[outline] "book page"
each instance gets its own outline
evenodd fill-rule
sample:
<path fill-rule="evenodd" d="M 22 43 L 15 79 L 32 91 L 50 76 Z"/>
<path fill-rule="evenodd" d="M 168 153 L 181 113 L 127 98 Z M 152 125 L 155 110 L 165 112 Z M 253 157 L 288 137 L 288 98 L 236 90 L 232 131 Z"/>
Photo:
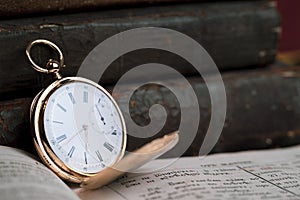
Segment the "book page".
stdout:
<path fill-rule="evenodd" d="M 0 146 L 0 182 L 1 180 L 0 189 L 1 199 L 11 200 L 20 199 L 24 199 L 39 200 L 37 199 L 50 200 L 56 199 L 73 200 L 78 199 L 78 198 L 67 185 L 56 176 L 51 170 L 47 168 L 42 164 L 37 161 L 25 152 L 20 150 L 8 147 Z"/>
<path fill-rule="evenodd" d="M 191 157 L 181 158 L 171 165 L 166 168 L 156 172 L 147 174 L 129 174 L 122 177 L 104 188 L 93 191 L 88 191 L 81 189 L 76 189 L 75 192 L 83 199 L 89 199 L 93 200 L 105 198 L 122 199 L 140 199 L 144 200 L 165 199 L 188 199 L 186 200 L 199 199 L 213 200 L 220 199 L 240 199 L 244 200 L 251 199 L 300 199 L 300 146 L 290 148 L 271 150 L 266 150 L 237 153 L 220 154 L 203 157 Z M 153 161 L 144 167 L 151 169 L 159 168 L 168 162 L 168 159 L 159 159 Z"/>

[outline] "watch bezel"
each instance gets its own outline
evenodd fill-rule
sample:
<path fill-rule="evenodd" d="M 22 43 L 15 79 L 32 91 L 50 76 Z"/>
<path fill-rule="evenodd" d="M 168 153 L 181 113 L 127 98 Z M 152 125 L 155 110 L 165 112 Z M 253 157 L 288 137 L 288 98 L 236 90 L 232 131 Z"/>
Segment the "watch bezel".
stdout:
<path fill-rule="evenodd" d="M 58 157 L 52 149 L 48 140 L 46 136 L 44 125 L 44 115 L 47 104 L 52 94 L 59 88 L 66 84 L 76 82 L 81 82 L 89 84 L 97 88 L 103 92 L 112 102 L 116 108 L 121 121 L 123 138 L 121 151 L 119 152 L 118 159 L 111 165 L 106 167 L 111 167 L 119 161 L 124 155 L 125 150 L 127 141 L 127 135 L 125 123 L 123 116 L 119 107 L 111 95 L 102 87 L 96 83 L 88 79 L 80 77 L 68 77 L 61 79 L 57 80 L 50 85 L 36 96 L 32 103 L 30 113 L 30 119 L 32 127 L 33 141 L 34 139 L 34 145 L 42 161 L 60 177 L 65 180 L 77 183 L 81 183 L 85 178 L 93 176 L 99 173 L 91 173 L 81 172 L 72 168 L 65 163 L 60 159 Z"/>

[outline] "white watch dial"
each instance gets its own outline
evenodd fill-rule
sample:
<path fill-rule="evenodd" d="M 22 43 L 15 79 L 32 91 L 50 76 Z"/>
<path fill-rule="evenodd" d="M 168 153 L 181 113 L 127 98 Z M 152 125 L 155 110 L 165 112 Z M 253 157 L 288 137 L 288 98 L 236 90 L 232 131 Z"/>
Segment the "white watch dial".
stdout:
<path fill-rule="evenodd" d="M 44 128 L 47 140 L 56 156 L 70 168 L 80 173 L 96 173 L 113 164 L 118 160 L 122 152 L 124 141 L 122 118 L 119 113 L 118 109 L 108 96 L 100 89 L 90 84 L 82 82 L 71 82 L 60 87 L 52 93 L 46 105 L 44 116 Z"/>

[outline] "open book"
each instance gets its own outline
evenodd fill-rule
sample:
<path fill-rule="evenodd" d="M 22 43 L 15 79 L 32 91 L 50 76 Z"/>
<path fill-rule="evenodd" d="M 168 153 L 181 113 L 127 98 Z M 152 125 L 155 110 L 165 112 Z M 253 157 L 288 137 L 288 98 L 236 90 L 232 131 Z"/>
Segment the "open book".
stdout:
<path fill-rule="evenodd" d="M 81 199 L 150 199 L 222 199 L 300 199 L 300 146 L 281 149 L 244 152 L 238 153 L 218 154 L 205 157 L 192 157 L 180 158 L 167 167 L 158 171 L 146 174 L 139 173 L 129 174 L 125 175 L 109 185 L 97 190 L 90 191 L 82 189 L 78 187 L 72 187 L 72 189 L 47 168 L 38 162 L 31 156 L 24 152 L 19 150 L 7 147 L 0 147 L 0 199 L 7 199 Z M 159 168 L 167 163 L 171 163 L 169 159 L 158 159 L 151 162 L 143 167 L 151 170 Z"/>

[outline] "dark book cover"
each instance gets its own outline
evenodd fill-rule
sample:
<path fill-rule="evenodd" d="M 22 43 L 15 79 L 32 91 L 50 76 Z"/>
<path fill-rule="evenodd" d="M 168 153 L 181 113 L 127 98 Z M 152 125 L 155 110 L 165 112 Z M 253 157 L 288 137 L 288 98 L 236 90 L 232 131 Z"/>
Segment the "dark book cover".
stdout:
<path fill-rule="evenodd" d="M 32 41 L 38 38 L 48 39 L 57 44 L 64 51 L 67 68 L 62 72 L 66 76 L 74 76 L 83 60 L 93 48 L 104 40 L 123 31 L 140 27 L 160 27 L 172 29 L 187 35 L 203 46 L 215 61 L 220 70 L 225 70 L 249 67 L 266 66 L 274 61 L 278 42 L 280 22 L 276 7 L 268 1 L 231 1 L 229 2 L 206 3 L 148 7 L 149 8 L 137 8 L 99 12 L 85 13 L 7 20 L 0 21 L 0 71 L 0 99 L 29 96 L 48 84 L 50 80 L 48 77 L 35 72 L 30 66 L 25 54 L 25 47 Z M 185 60 L 172 53 L 153 49 L 145 49 L 125 54 L 113 62 L 101 80 L 102 85 L 114 84 L 125 72 L 134 67 L 146 63 L 161 63 L 172 67 L 185 75 L 198 75 L 197 71 Z M 37 61 L 41 64 L 45 63 L 40 53 L 37 57 Z"/>
<path fill-rule="evenodd" d="M 262 69 L 237 71 L 233 72 L 227 72 L 222 75 L 227 95 L 227 110 L 225 124 L 221 135 L 217 143 L 212 152 L 220 152 L 288 146 L 296 144 L 300 142 L 300 121 L 299 104 L 300 98 L 298 94 L 300 81 L 300 69 L 296 67 L 285 68 L 271 67 Z M 130 110 L 130 116 L 124 115 L 126 120 L 131 119 L 137 124 L 142 126 L 146 125 L 150 122 L 149 109 L 153 104 L 161 104 L 166 110 L 167 116 L 165 126 L 158 135 L 143 139 L 129 136 L 127 150 L 134 150 L 154 138 L 178 129 L 180 123 L 184 123 L 189 124 L 194 118 L 192 114 L 196 112 L 194 106 L 188 103 L 181 105 L 178 102 L 175 95 L 166 87 L 154 85 L 146 85 L 135 92 L 131 98 L 129 106 Z M 32 98 L 23 98 L 0 102 L 0 145 L 14 146 L 29 150 L 33 148 L 32 139 L 30 134 L 29 109 Z M 206 85 L 200 77 L 192 77 L 187 79 L 193 88 L 198 99 L 200 111 L 200 121 L 197 134 L 191 145 L 187 150 L 184 155 L 198 155 L 201 146 L 209 124 L 211 116 L 211 103 L 209 93 Z M 190 96 L 184 92 L 188 86 L 179 81 L 174 87 L 182 93 L 185 102 L 189 102 Z M 127 96 L 127 89 L 121 94 L 115 94 L 114 96 L 117 101 L 123 101 Z M 181 106 L 190 113 L 190 117 L 181 119 Z M 163 114 L 155 117 L 155 120 L 164 121 Z M 136 133 L 135 129 L 129 126 L 128 133 Z M 130 91 L 130 85 L 124 85 Z M 106 88 L 111 91 L 111 87 Z M 190 134 L 188 132 L 180 134 Z"/>

